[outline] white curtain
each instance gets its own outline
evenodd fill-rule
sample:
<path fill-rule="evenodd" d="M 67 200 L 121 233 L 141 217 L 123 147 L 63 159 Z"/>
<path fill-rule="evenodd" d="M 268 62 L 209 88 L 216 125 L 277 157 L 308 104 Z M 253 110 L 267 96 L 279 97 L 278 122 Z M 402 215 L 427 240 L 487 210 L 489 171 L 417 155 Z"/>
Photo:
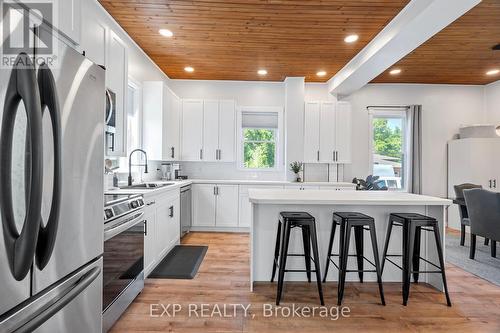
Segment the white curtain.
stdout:
<path fill-rule="evenodd" d="M 408 142 L 409 146 L 409 159 L 408 174 L 409 178 L 408 181 L 408 192 L 418 194 L 422 193 L 422 105 L 410 105 L 407 112 L 409 138 Z"/>

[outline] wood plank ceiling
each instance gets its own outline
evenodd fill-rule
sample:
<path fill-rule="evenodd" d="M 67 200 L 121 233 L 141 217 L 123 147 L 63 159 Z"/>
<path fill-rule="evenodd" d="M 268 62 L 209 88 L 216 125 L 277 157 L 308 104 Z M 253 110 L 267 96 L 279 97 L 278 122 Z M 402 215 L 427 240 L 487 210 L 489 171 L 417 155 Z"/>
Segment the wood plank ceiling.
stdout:
<path fill-rule="evenodd" d="M 356 54 L 407 4 L 409 0 L 191 0 L 98 0 L 104 7 L 160 67 L 170 77 L 176 79 L 245 80 L 281 81 L 288 76 L 304 76 L 307 82 L 325 82 L 339 70 Z M 402 70 L 399 75 L 391 75 L 387 71 L 372 81 L 379 83 L 486 84 L 500 79 L 500 74 L 489 76 L 484 73 L 500 67 L 500 51 L 493 51 L 491 46 L 500 43 L 500 0 L 482 0 L 484 1 L 393 66 Z M 157 33 L 160 28 L 170 29 L 175 35 L 171 38 L 164 38 Z M 347 36 L 354 33 L 360 36 L 357 42 L 349 45 L 342 40 Z M 264 77 L 257 75 L 257 69 L 266 69 L 269 73 Z M 184 71 L 185 66 L 192 66 L 195 70 L 192 74 Z M 316 71 L 325 70 L 327 76 L 317 77 Z"/>
<path fill-rule="evenodd" d="M 495 75 L 485 75 L 489 70 L 500 69 L 500 50 L 493 51 L 492 47 L 500 43 L 500 0 L 483 0 L 481 3 L 430 39 L 378 77 L 372 81 L 378 83 L 416 83 L 477 84 L 481 85 L 500 80 L 500 73 Z M 395 75 L 389 74 L 390 69 L 401 69 L 401 74 Z"/>
<path fill-rule="evenodd" d="M 410 0 L 195 0 L 98 0 L 105 8 L 171 79 L 254 80 L 283 81 L 287 76 L 304 76 L 308 82 L 325 82 L 339 70 L 371 40 Z M 352 44 L 345 43 L 343 38 L 352 33 L 359 34 L 359 40 Z M 161 37 L 157 31 L 162 28 L 170 29 L 175 35 L 171 38 Z M 269 73 L 263 77 L 257 75 L 257 69 L 266 69 Z M 192 66 L 195 70 L 192 74 L 184 71 L 185 66 Z M 315 75 L 320 70 L 326 71 L 327 75 L 321 78 Z"/>

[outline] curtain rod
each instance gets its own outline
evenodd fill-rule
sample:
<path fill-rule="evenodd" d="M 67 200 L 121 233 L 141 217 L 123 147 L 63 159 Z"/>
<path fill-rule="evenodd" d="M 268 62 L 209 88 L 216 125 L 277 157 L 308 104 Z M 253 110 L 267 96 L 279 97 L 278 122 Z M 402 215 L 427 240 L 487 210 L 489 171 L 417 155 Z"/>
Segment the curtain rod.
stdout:
<path fill-rule="evenodd" d="M 391 105 L 389 106 L 385 105 L 381 105 L 379 106 L 367 106 L 366 109 L 375 108 L 381 108 L 385 109 L 396 108 L 400 109 L 399 108 L 409 109 L 411 107 L 407 105 Z"/>

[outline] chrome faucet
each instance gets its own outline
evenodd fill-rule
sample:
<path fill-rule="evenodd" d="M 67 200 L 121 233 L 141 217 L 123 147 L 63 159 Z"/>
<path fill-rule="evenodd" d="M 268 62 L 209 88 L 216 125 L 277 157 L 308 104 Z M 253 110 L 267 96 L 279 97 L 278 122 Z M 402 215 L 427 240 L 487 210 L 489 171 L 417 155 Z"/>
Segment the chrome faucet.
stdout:
<path fill-rule="evenodd" d="M 148 173 L 148 169 L 147 154 L 144 150 L 140 149 L 136 149 L 132 151 L 129 156 L 129 169 L 128 182 L 128 186 L 131 186 L 133 181 L 132 177 L 131 168 L 132 166 L 131 159 L 134 152 L 141 152 L 144 154 L 145 158 L 145 164 L 136 164 L 133 166 L 144 166 L 145 168 L 144 173 Z"/>

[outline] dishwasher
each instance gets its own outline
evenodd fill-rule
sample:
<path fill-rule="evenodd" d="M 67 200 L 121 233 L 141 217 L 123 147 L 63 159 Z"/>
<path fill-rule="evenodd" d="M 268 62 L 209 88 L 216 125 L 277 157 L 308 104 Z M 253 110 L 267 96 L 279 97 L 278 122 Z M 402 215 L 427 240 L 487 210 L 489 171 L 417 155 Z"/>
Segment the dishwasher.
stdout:
<path fill-rule="evenodd" d="M 192 200 L 191 189 L 191 185 L 181 187 L 180 194 L 180 236 L 181 238 L 187 234 L 190 230 L 192 221 L 192 215 L 191 206 Z"/>

